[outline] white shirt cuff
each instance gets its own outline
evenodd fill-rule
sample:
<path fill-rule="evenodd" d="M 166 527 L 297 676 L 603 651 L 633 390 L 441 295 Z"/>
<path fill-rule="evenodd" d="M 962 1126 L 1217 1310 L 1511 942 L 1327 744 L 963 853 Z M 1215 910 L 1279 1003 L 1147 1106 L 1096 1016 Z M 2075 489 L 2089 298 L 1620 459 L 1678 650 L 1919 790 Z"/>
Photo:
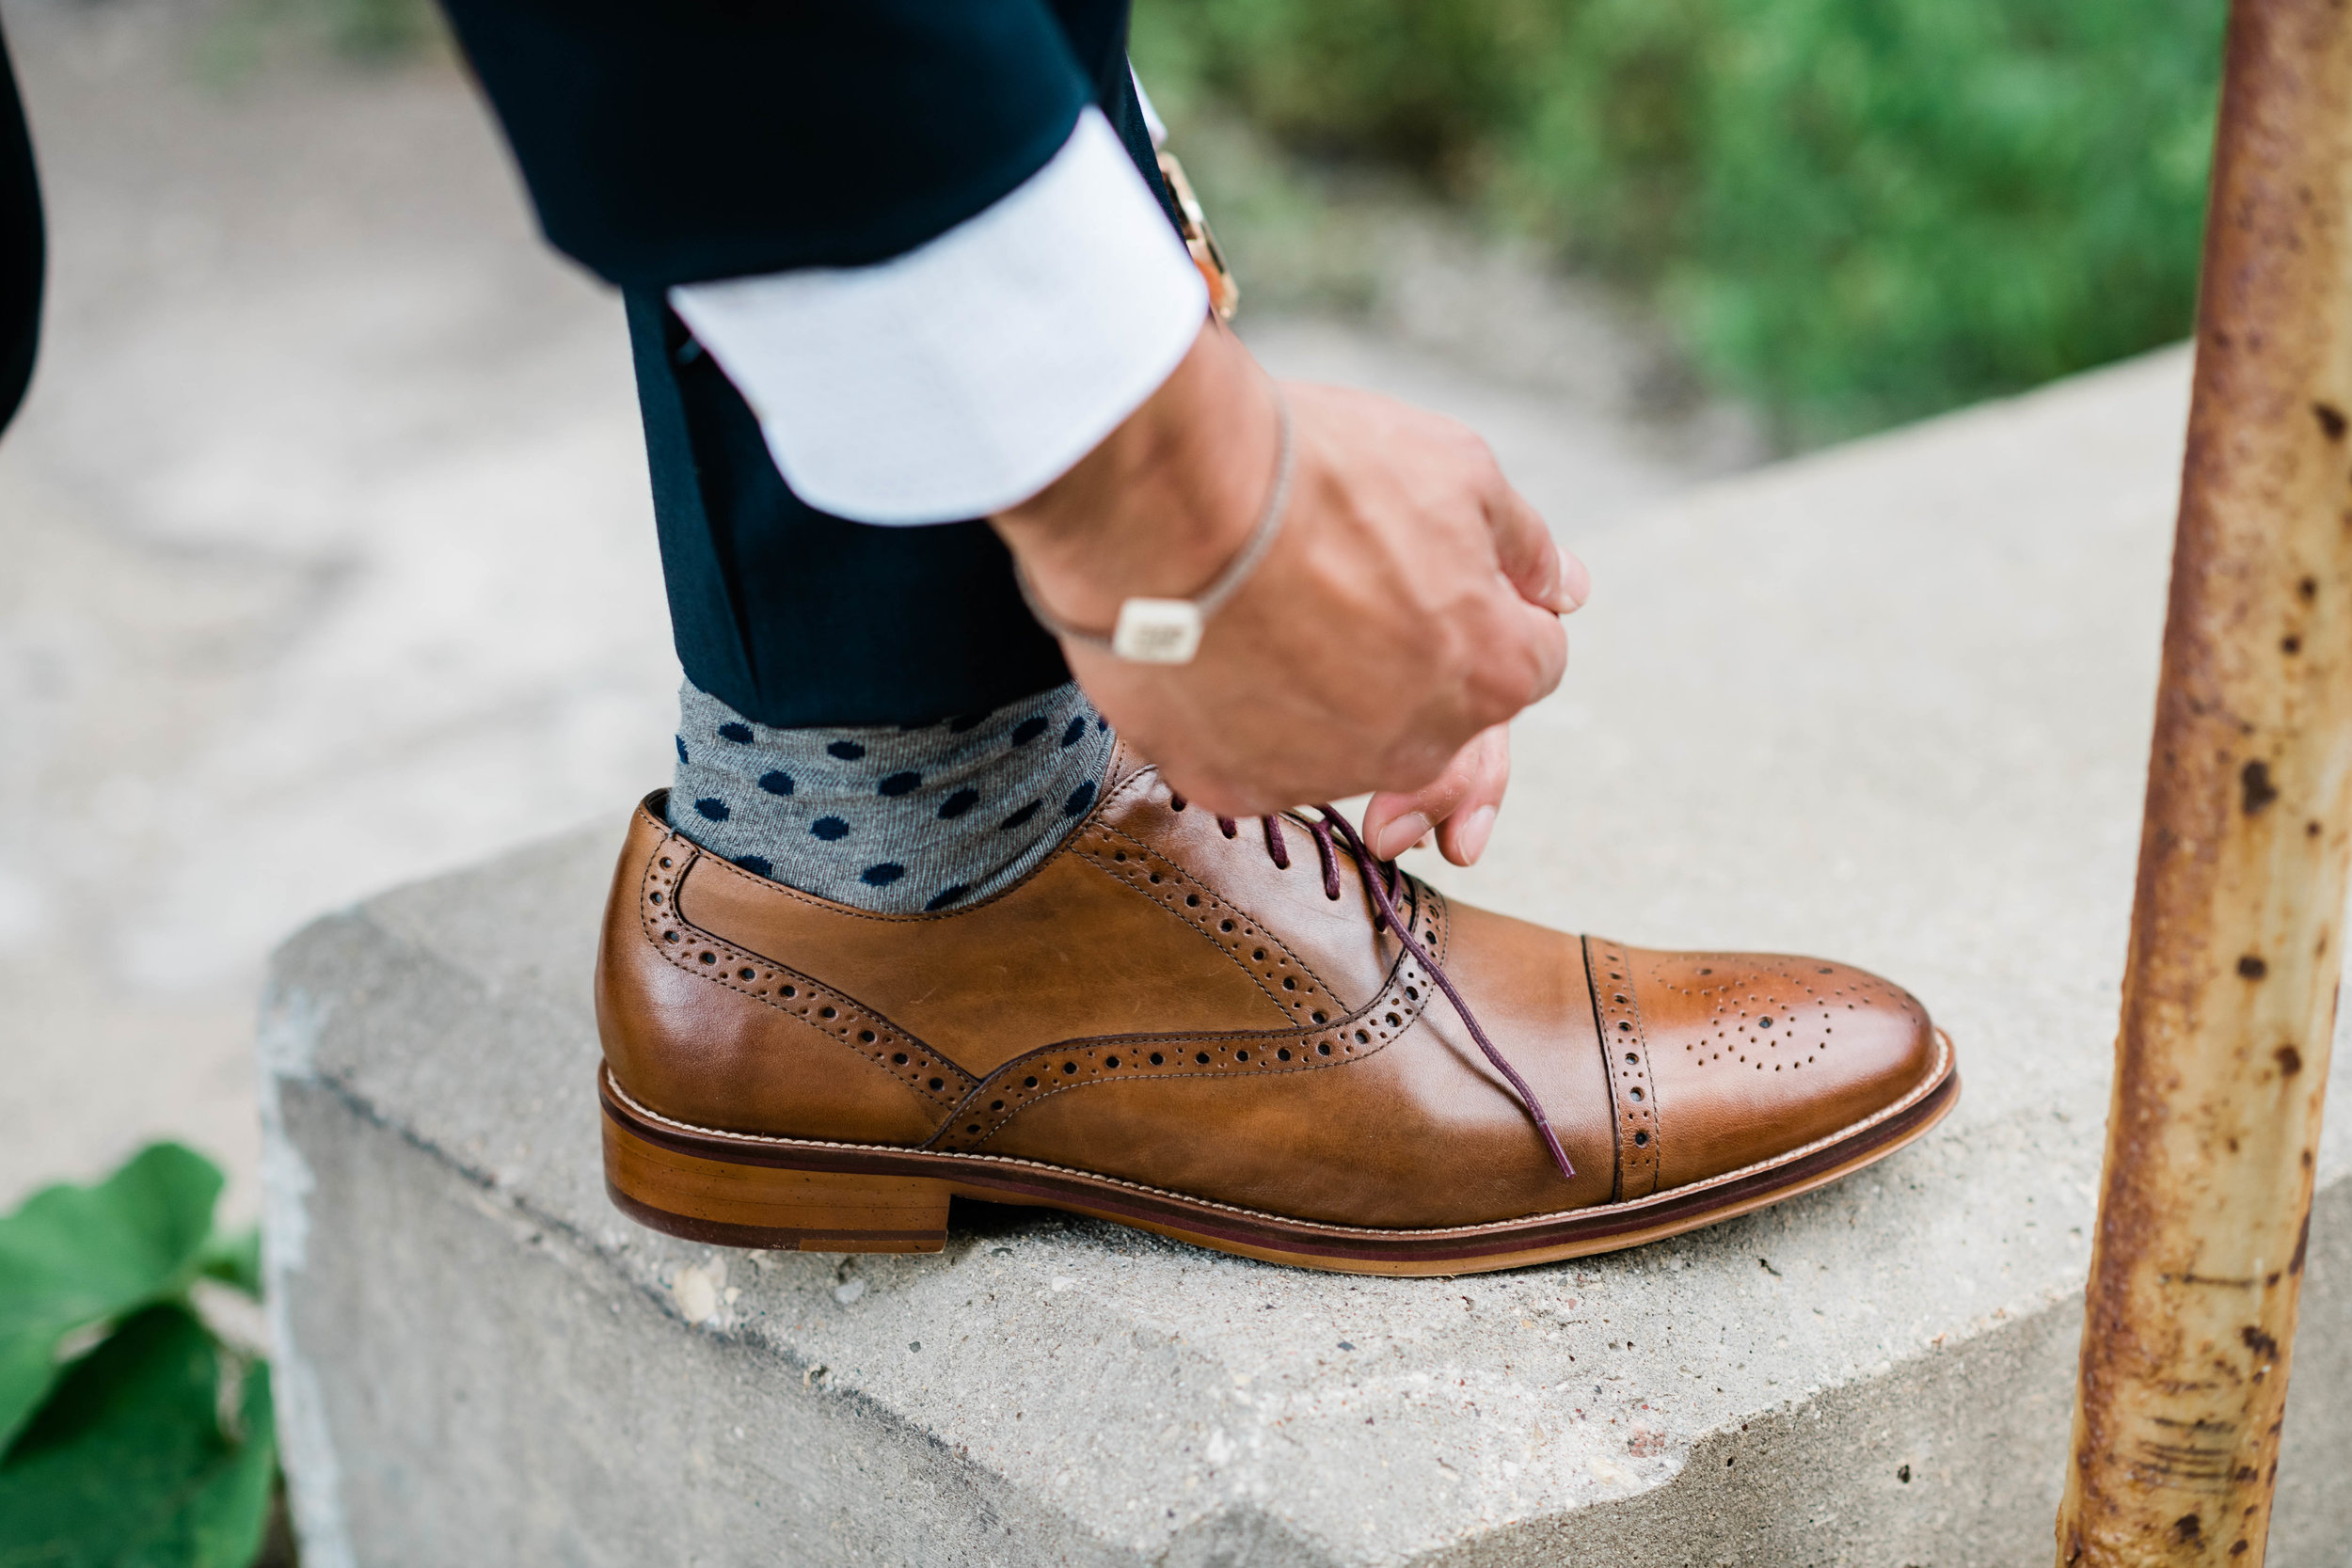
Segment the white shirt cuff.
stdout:
<path fill-rule="evenodd" d="M 671 305 L 758 415 L 770 451 L 791 489 L 809 504 L 844 517 L 882 525 L 928 524 L 986 515 L 1030 498 L 1074 465 L 1159 387 L 1189 350 L 1207 316 L 1205 283 L 1105 118 L 1089 105 L 1061 150 L 1036 174 L 985 211 L 913 251 L 870 267 L 808 269 L 671 289 Z"/>

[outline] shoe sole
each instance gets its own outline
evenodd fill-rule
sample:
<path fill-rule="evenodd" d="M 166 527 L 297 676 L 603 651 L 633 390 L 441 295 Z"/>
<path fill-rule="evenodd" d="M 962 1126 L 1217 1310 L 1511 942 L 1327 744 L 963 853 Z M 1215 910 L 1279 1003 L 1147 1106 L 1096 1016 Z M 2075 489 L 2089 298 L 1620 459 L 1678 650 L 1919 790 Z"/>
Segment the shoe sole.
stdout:
<path fill-rule="evenodd" d="M 1635 1246 L 1715 1224 L 1825 1185 L 1889 1155 L 1924 1135 L 1953 1108 L 1960 1089 L 1950 1040 L 1938 1029 L 1936 1066 L 1901 1100 L 1829 1137 L 1755 1165 L 1635 1201 L 1459 1227 L 1392 1229 L 1336 1226 L 1230 1206 L 1078 1170 L 1009 1157 L 732 1133 L 676 1122 L 633 1101 L 600 1065 L 598 1078 L 608 1195 L 619 1209 L 650 1228 L 691 1240 L 746 1248 L 848 1253 L 919 1253 L 944 1250 L 951 1197 L 1056 1209 L 1126 1225 L 1214 1250 L 1314 1270 L 1388 1275 L 1442 1275 L 1509 1269 Z"/>

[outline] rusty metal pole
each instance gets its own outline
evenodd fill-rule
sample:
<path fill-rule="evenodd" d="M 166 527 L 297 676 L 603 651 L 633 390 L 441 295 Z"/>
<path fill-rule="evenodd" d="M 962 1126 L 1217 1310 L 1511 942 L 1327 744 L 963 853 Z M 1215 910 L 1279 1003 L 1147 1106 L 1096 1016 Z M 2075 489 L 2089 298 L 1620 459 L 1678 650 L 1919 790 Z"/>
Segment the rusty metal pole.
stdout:
<path fill-rule="evenodd" d="M 2352 832 L 2352 16 L 2343 0 L 2236 0 L 2232 8 L 2201 295 L 2195 382 L 2100 1211 L 2057 1558 L 2062 1566 L 2260 1563 L 2268 1526 L 2335 1007 Z"/>

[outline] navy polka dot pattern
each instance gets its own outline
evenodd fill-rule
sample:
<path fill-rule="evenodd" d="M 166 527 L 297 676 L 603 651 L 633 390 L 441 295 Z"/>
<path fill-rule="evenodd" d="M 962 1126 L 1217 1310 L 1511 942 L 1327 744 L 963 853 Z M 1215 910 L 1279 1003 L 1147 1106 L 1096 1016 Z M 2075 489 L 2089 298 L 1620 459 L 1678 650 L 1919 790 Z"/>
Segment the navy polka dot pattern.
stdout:
<path fill-rule="evenodd" d="M 859 909 L 886 913 L 949 915 L 982 902 L 1027 876 L 1093 808 L 1117 737 L 1074 686 L 1065 686 L 1011 707 L 913 726 L 846 729 L 774 729 L 743 716 L 689 684 L 682 688 L 677 771 L 671 796 L 672 824 L 696 844 L 745 871 Z M 692 734 L 724 742 L 688 746 Z"/>

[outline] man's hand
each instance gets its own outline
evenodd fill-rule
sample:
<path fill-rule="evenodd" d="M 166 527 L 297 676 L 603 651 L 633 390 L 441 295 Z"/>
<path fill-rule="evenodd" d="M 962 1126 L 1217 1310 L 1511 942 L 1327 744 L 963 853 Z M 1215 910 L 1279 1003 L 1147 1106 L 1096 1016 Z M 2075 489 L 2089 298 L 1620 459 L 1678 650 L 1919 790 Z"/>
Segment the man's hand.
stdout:
<path fill-rule="evenodd" d="M 1368 847 L 1380 859 L 1393 859 L 1435 832 L 1436 846 L 1447 860 L 1464 867 L 1475 863 L 1486 847 L 1508 783 L 1510 767 L 1508 725 L 1497 725 L 1475 736 L 1430 783 L 1413 791 L 1376 793 L 1365 807 L 1360 830 Z"/>
<path fill-rule="evenodd" d="M 1290 383 L 1296 468 L 1282 533 L 1254 576 L 1209 624 L 1197 658 L 1183 667 L 1136 664 L 1068 641 L 1063 650 L 1082 688 L 1175 787 L 1223 816 L 1253 815 L 1372 790 L 1411 794 L 1407 800 L 1375 801 L 1374 832 L 1385 811 L 1403 845 L 1375 837 L 1375 850 L 1388 855 L 1441 822 L 1440 847 L 1465 863 L 1482 848 L 1508 766 L 1497 726 L 1555 687 L 1566 661 L 1559 616 L 1582 602 L 1588 584 L 1582 566 L 1557 549 L 1538 515 L 1504 481 L 1484 443 L 1458 423 L 1365 392 Z M 1042 603 L 1065 623 L 1108 630 L 1127 596 L 1193 596 L 1235 555 L 1254 526 L 1274 482 L 1279 435 L 1275 388 L 1236 339 L 1213 321 L 1167 384 L 1085 459 L 1039 496 L 993 518 Z"/>

